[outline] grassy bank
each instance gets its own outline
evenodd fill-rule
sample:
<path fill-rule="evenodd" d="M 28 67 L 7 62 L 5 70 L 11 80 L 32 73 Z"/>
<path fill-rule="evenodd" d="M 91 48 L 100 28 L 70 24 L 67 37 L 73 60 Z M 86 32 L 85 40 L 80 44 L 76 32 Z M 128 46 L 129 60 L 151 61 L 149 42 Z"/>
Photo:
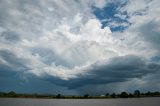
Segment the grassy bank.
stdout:
<path fill-rule="evenodd" d="M 120 94 L 112 93 L 111 94 L 107 93 L 104 95 L 98 95 L 94 96 L 92 95 L 86 94 L 82 96 L 72 95 L 66 95 L 58 94 L 54 95 L 42 94 L 22 94 L 16 93 L 13 91 L 7 93 L 5 92 L 0 92 L 0 98 L 39 98 L 54 99 L 100 99 L 115 98 L 135 98 L 150 97 L 160 97 L 160 92 L 151 92 L 141 93 L 139 92 L 141 91 L 137 90 L 133 93 L 121 92 Z"/>

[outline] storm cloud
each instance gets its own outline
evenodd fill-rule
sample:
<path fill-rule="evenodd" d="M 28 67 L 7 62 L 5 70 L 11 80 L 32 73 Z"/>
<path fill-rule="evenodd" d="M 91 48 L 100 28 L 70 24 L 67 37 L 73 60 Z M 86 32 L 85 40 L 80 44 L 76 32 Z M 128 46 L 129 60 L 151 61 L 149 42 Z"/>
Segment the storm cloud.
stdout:
<path fill-rule="evenodd" d="M 159 72 L 160 64 L 152 63 L 151 62 L 147 63 L 147 62 L 143 60 L 139 57 L 131 55 L 127 55 L 129 56 L 125 56 L 115 57 L 113 58 L 109 61 L 102 64 L 98 63 L 93 64 L 85 70 L 87 72 L 83 75 L 77 75 L 77 78 L 70 79 L 65 81 L 66 80 L 61 80 L 56 78 L 54 79 L 51 77 L 44 78 L 47 80 L 53 82 L 53 83 L 58 85 L 70 87 L 68 88 L 73 89 L 83 86 L 88 85 L 92 85 L 107 84 L 112 83 L 129 81 L 135 78 L 142 78 L 142 77 L 150 74 L 154 74 L 158 72 Z"/>
<path fill-rule="evenodd" d="M 28 92 L 55 93 L 62 92 L 65 94 L 70 94 L 72 93 L 77 94 L 89 91 L 88 89 L 95 87 L 92 91 L 92 93 L 96 93 L 105 92 L 105 89 L 111 92 L 125 90 L 142 89 L 147 87 L 146 91 L 152 89 L 149 84 L 154 82 L 155 89 L 159 89 L 160 85 L 157 83 L 160 79 L 158 77 L 160 73 L 160 63 L 159 59 L 160 55 L 159 43 L 160 39 L 160 24 L 159 11 L 160 4 L 159 0 L 137 0 L 133 1 L 129 0 L 122 1 L 100 0 L 72 0 L 68 2 L 64 0 L 46 0 L 48 1 L 30 0 L 1 0 L 0 3 L 0 85 L 3 86 L 0 91 L 5 91 L 14 90 L 18 92 Z M 117 89 L 108 88 L 111 85 L 117 88 Z M 30 89 L 25 87 L 33 85 Z M 112 13 L 105 12 L 111 10 Z M 116 31 L 112 29 L 116 27 Z M 104 89 L 99 88 L 104 86 Z"/>

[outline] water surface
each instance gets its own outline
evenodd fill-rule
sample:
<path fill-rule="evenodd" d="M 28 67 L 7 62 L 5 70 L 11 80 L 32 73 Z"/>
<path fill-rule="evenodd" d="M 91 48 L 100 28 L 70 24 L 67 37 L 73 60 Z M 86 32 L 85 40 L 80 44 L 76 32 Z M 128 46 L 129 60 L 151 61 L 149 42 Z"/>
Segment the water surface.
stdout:
<path fill-rule="evenodd" d="M 119 99 L 33 99 L 17 98 L 0 98 L 0 106 L 160 106 L 160 98 L 156 97 L 158 98 L 135 98 Z"/>

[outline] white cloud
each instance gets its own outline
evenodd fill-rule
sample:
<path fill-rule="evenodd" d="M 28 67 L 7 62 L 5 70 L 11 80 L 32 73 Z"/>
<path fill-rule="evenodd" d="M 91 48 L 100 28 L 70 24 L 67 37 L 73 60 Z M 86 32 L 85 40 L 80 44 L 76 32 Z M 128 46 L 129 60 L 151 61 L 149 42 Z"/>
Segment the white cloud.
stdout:
<path fill-rule="evenodd" d="M 6 49 L 11 52 L 12 52 L 20 59 L 27 60 L 26 65 L 28 68 L 25 73 L 31 73 L 39 77 L 50 76 L 58 78 L 64 80 L 75 79 L 81 75 L 88 74 L 88 71 L 92 71 L 92 68 L 99 63 L 99 67 L 104 64 L 107 64 L 108 61 L 114 57 L 130 55 L 142 56 L 142 59 L 149 59 L 160 51 L 156 49 L 149 43 L 154 43 L 155 40 L 151 41 L 147 39 L 149 35 L 144 35 L 144 31 L 140 32 L 142 26 L 149 22 L 153 20 L 154 22 L 154 26 L 156 22 L 157 27 L 153 30 L 152 28 L 148 28 L 154 33 L 159 32 L 160 21 L 159 14 L 159 4 L 158 0 L 154 0 L 150 2 L 146 1 L 139 0 L 133 1 L 128 2 L 124 7 L 120 8 L 119 13 L 115 16 L 125 19 L 126 17 L 121 15 L 122 12 L 127 11 L 128 18 L 127 19 L 131 24 L 130 26 L 126 23 L 120 24 L 124 26 L 129 26 L 124 32 L 111 32 L 110 28 L 107 26 L 102 30 L 102 25 L 98 19 L 92 14 L 92 6 L 103 9 L 108 1 L 102 0 L 89 0 L 71 1 L 69 2 L 65 0 L 60 1 L 54 0 L 41 1 L 37 0 L 33 1 L 32 0 L 24 1 L 15 0 L 14 2 L 12 1 L 2 0 L 0 3 L 0 32 L 1 36 L 5 32 L 11 32 L 15 33 L 15 37 L 18 37 L 14 41 L 14 43 L 7 38 L 3 38 L 0 43 L 0 49 L 2 50 Z M 0 57 L 0 63 L 7 64 L 7 62 Z M 118 26 L 120 23 L 111 23 L 111 26 Z M 158 34 L 153 37 L 155 38 L 159 38 Z M 142 12 L 144 14 L 135 14 L 138 12 Z"/>
<path fill-rule="evenodd" d="M 112 34 L 108 26 L 107 28 L 101 29 L 101 24 L 99 20 L 95 18 L 91 11 L 91 6 L 93 5 L 99 8 L 103 8 L 106 3 L 104 0 L 98 1 L 73 1 L 69 2 L 63 1 L 54 1 L 50 0 L 45 2 L 43 1 L 39 2 L 25 1 L 20 2 L 18 0 L 14 2 L 8 1 L 1 1 L 1 8 L 5 10 L 0 12 L 5 18 L 1 18 L 1 29 L 7 29 L 6 32 L 11 31 L 17 34 L 20 39 L 17 43 L 12 45 L 11 44 L 1 42 L 1 49 L 6 49 L 11 51 L 19 57 L 29 61 L 30 62 L 25 65 L 30 68 L 29 72 L 42 77 L 45 73 L 62 78 L 63 79 L 71 78 L 83 71 L 83 68 L 80 67 L 84 67 L 88 64 L 92 64 L 97 61 L 110 58 L 117 54 L 116 52 L 112 50 L 113 48 L 108 46 L 116 42 L 116 39 L 112 38 Z M 44 52 L 45 50 L 49 50 L 49 52 Z M 76 72 L 78 66 L 78 70 L 82 70 L 77 72 Z M 6 8 L 10 6 L 12 8 Z M 84 9 L 79 9 L 78 7 L 82 8 Z M 11 19 L 8 17 L 12 17 Z"/>
<path fill-rule="evenodd" d="M 151 0 L 133 0 L 135 1 L 129 0 L 130 1 L 126 4 L 128 5 L 120 9 L 124 10 L 122 11 L 127 11 L 128 14 L 131 15 L 135 14 L 137 12 L 142 12 L 146 10 L 148 6 L 148 2 Z"/>

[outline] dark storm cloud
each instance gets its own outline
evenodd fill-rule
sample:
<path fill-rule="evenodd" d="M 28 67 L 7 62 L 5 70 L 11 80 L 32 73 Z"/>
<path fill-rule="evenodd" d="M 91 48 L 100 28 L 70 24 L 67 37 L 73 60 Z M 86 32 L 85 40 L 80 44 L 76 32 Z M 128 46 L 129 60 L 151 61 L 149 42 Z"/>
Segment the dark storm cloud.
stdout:
<path fill-rule="evenodd" d="M 0 50 L 0 59 L 2 59 L 6 62 L 4 64 L 4 62 L 0 60 L 0 84 L 1 88 L 0 86 L 0 91 L 9 91 L 13 90 L 17 91 L 18 86 L 19 88 L 21 87 L 20 84 L 21 83 L 25 80 L 22 80 L 22 78 L 24 75 L 24 73 L 23 72 L 27 70 L 27 68 L 24 63 L 23 60 L 20 59 L 15 56 L 16 55 L 11 52 L 7 50 Z"/>
<path fill-rule="evenodd" d="M 0 77 L 9 77 L 14 75 L 15 74 L 15 70 L 8 66 L 4 64 L 0 64 Z"/>
<path fill-rule="evenodd" d="M 46 76 L 45 80 L 48 80 L 55 84 L 68 87 L 71 89 L 74 89 L 83 86 L 88 85 L 92 85 L 105 84 L 117 82 L 122 82 L 130 80 L 134 78 L 140 78 L 150 73 L 154 74 L 155 73 L 160 70 L 160 65 L 155 63 L 147 63 L 144 61 L 139 57 L 131 55 L 127 55 L 129 56 L 124 56 L 112 58 L 108 63 L 101 65 L 95 64 L 91 66 L 93 68 L 90 70 L 86 70 L 86 74 L 84 75 L 79 75 L 78 78 L 71 79 L 69 80 L 60 80 L 60 79 L 47 76 Z"/>
<path fill-rule="evenodd" d="M 18 93 L 31 93 L 48 94 L 57 94 L 61 92 L 61 93 L 66 94 L 77 94 L 73 91 L 68 90 L 64 87 L 60 87 L 51 83 L 50 82 L 43 79 L 37 77 L 31 74 L 24 75 L 24 73 L 20 72 L 18 72 L 12 68 L 6 65 L 2 65 L 1 63 L 0 68 L 0 91 L 6 92 L 13 91 L 17 92 Z"/>
<path fill-rule="evenodd" d="M 22 82 L 21 76 L 22 78 L 22 73 L 17 71 L 16 69 L 7 65 L 3 64 L 0 63 L 0 84 L 1 88 L 0 86 L 0 91 L 4 91 L 10 89 L 8 90 L 12 90 L 12 88 L 16 88 L 19 83 Z"/>
<path fill-rule="evenodd" d="M 27 73 L 28 70 L 31 70 L 25 65 L 29 63 L 26 60 L 19 58 L 13 53 L 11 51 L 5 50 L 0 50 L 0 59 L 7 61 L 4 63 L 0 60 L 0 91 L 6 92 L 13 91 L 20 93 L 32 93 L 49 94 L 57 94 L 60 92 L 64 94 L 70 93 L 73 94 L 73 93 L 76 94 L 74 91 L 67 90 L 66 88 L 57 86 L 50 82 L 36 76 L 30 73 Z"/>
<path fill-rule="evenodd" d="M 4 63 L 0 63 L 0 64 L 4 65 L 3 64 L 5 65 L 8 64 L 8 67 L 9 65 L 11 69 L 12 67 L 12 70 L 18 71 L 22 71 L 22 72 L 27 70 L 28 69 L 26 65 L 24 64 L 27 64 L 28 61 L 24 59 L 19 58 L 13 53 L 11 52 L 13 51 L 5 50 L 0 50 L 0 57 L 7 62 L 6 64 Z M 1 71 L 3 67 L 0 67 Z"/>
<path fill-rule="evenodd" d="M 6 61 L 6 63 L 2 63 L 4 62 L 0 61 L 0 91 L 6 92 L 13 91 L 20 93 L 32 93 L 49 94 L 57 94 L 60 92 L 64 94 L 76 94 L 76 92 L 72 90 L 72 91 L 69 90 L 62 86 L 62 87 L 56 85 L 48 81 L 38 77 L 30 73 L 27 73 L 28 70 L 31 70 L 25 65 L 28 64 L 28 61 L 25 60 L 17 57 L 16 55 L 11 52 L 7 50 L 0 50 L 0 58 Z"/>

